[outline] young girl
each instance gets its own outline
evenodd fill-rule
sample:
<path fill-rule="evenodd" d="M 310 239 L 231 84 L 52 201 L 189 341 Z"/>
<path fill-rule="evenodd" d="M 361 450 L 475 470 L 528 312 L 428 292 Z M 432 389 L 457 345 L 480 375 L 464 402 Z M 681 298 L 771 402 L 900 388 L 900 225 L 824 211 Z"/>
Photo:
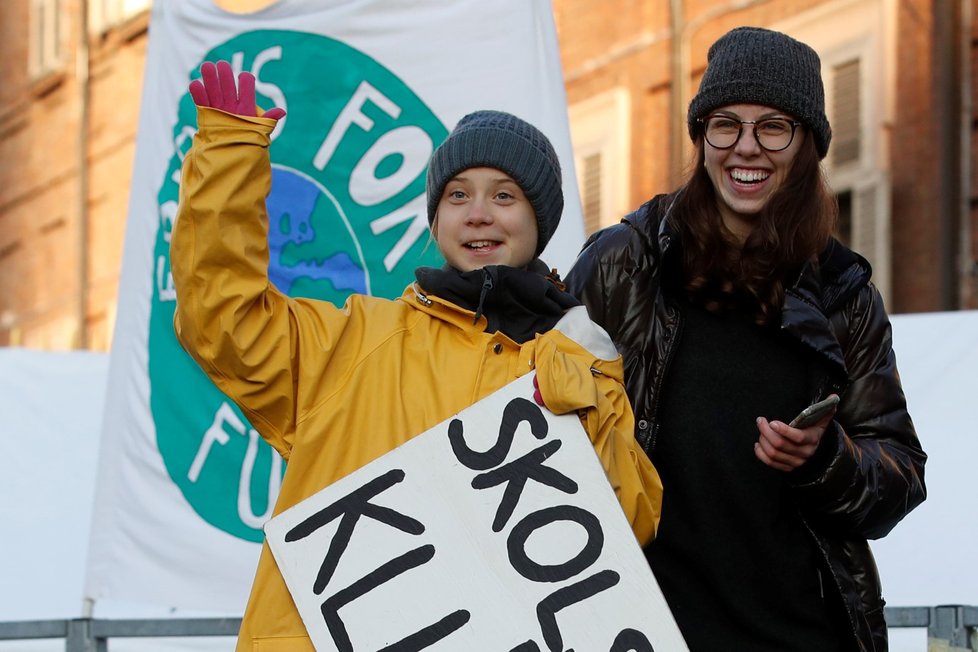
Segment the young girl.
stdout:
<path fill-rule="evenodd" d="M 270 189 L 269 135 L 284 112 L 277 108 L 255 117 L 254 77 L 242 72 L 237 89 L 228 63 L 202 65 L 202 80 L 191 83 L 191 94 L 198 106 L 199 131 L 184 163 L 179 212 L 170 245 L 177 300 L 175 327 L 180 343 L 289 464 L 275 509 L 276 514 L 448 418 L 524 374 L 535 373 L 542 399 L 555 414 L 577 411 L 641 545 L 654 537 L 662 489 L 656 472 L 633 438 L 633 417 L 624 392 L 621 361 L 606 334 L 590 322 L 583 307 L 561 288 L 538 257 L 557 227 L 563 206 L 559 162 L 548 139 L 530 124 L 503 112 L 481 111 L 465 116 L 432 156 L 428 171 L 428 215 L 433 237 L 448 264 L 443 269 L 418 268 L 416 279 L 396 301 L 354 294 L 342 308 L 323 301 L 289 298 L 268 282 L 267 218 L 264 201 Z M 312 650 L 306 631 L 268 548 L 264 547 L 239 636 L 238 650 L 269 649 Z M 592 352 L 564 333 L 580 334 Z"/>

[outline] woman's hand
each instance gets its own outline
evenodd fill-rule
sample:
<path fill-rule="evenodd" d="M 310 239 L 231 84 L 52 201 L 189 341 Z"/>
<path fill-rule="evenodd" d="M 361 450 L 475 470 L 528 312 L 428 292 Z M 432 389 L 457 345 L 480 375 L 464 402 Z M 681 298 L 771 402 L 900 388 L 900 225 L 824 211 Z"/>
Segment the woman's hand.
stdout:
<path fill-rule="evenodd" d="M 206 62 L 201 65 L 201 79 L 192 81 L 188 87 L 196 106 L 214 108 L 225 112 L 247 117 L 263 117 L 278 120 L 285 116 L 285 110 L 278 107 L 259 113 L 256 105 L 255 78 L 251 73 L 243 72 L 238 75 L 238 82 L 236 86 L 233 72 L 229 63 L 224 60 L 216 63 Z"/>
<path fill-rule="evenodd" d="M 814 425 L 801 429 L 792 427 L 780 421 L 769 422 L 765 417 L 758 417 L 756 421 L 760 436 L 754 447 L 756 457 L 765 464 L 780 471 L 791 471 L 801 466 L 813 455 L 835 414 L 834 409 Z"/>

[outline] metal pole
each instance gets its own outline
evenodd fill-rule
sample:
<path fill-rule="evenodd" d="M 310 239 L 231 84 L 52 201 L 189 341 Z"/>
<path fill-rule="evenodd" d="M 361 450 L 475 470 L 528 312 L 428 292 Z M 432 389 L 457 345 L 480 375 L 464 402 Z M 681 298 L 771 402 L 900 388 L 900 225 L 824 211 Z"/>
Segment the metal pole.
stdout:
<path fill-rule="evenodd" d="M 669 145 L 670 149 L 669 184 L 670 189 L 678 187 L 681 180 L 686 150 L 685 145 L 685 92 L 688 82 L 689 71 L 687 62 L 683 60 L 684 55 L 685 9 L 683 0 L 670 0 L 670 22 L 671 26 L 670 51 L 671 75 L 670 88 L 670 132 Z"/>
<path fill-rule="evenodd" d="M 107 652 L 107 641 L 104 639 L 100 640 L 96 640 L 92 631 L 92 620 L 87 618 L 68 620 L 65 652 Z"/>
<path fill-rule="evenodd" d="M 928 652 L 965 652 L 978 650 L 976 637 L 971 632 L 975 629 L 974 614 L 968 612 L 975 609 L 959 605 L 944 605 L 930 608 L 931 613 L 928 628 Z"/>
<path fill-rule="evenodd" d="M 88 161 L 91 91 L 90 86 L 90 46 L 88 12 L 88 0 L 78 0 L 78 29 L 76 49 L 76 80 L 79 96 L 79 122 L 76 146 L 76 151 L 78 174 L 77 221 L 77 276 L 78 280 L 77 317 L 78 323 L 75 349 L 87 349 L 89 342 L 87 315 L 89 284 L 89 244 L 90 216 L 89 203 L 90 172 Z"/>
<path fill-rule="evenodd" d="M 957 256 L 961 247 L 954 245 L 960 230 L 960 154 L 958 150 L 960 143 L 960 128 L 961 30 L 956 28 L 959 18 L 958 3 L 938 1 L 933 4 L 933 68 L 935 103 L 933 115 L 936 127 L 937 163 L 939 173 L 937 177 L 938 189 L 936 207 L 938 211 L 938 250 L 939 310 L 958 310 L 958 289 L 960 264 Z"/>

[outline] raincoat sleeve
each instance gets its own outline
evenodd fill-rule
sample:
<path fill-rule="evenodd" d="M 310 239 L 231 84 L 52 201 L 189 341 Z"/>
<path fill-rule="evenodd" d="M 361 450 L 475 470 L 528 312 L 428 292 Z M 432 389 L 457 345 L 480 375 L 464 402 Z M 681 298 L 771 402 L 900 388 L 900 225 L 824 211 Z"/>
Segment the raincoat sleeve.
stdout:
<path fill-rule="evenodd" d="M 536 366 L 539 388 L 546 407 L 557 415 L 576 411 L 590 439 L 639 544 L 644 547 L 654 539 L 661 514 L 662 496 L 662 483 L 657 471 L 634 437 L 634 417 L 624 389 L 622 363 L 606 333 L 588 319 L 584 307 L 571 309 L 582 312 L 592 335 L 607 341 L 594 347 L 594 339 L 582 343 L 577 332 L 566 334 L 558 329 L 539 337 Z M 581 322 L 579 314 L 557 326 L 566 330 L 566 322 Z M 601 355 L 614 354 L 614 358 L 606 359 L 593 352 L 594 348 L 603 349 Z"/>
<path fill-rule="evenodd" d="M 292 299 L 278 291 L 269 280 L 268 219 L 265 202 L 271 186 L 271 167 L 268 150 L 275 120 L 237 116 L 214 109 L 198 109 L 199 130 L 183 163 L 179 205 L 170 245 L 171 265 L 177 300 L 174 322 L 177 339 L 221 391 L 238 405 L 255 428 L 287 460 L 301 415 L 300 384 L 323 389 L 325 369 L 340 335 L 362 306 L 354 300 L 341 310 L 327 302 Z M 318 359 L 299 374 L 303 339 Z"/>

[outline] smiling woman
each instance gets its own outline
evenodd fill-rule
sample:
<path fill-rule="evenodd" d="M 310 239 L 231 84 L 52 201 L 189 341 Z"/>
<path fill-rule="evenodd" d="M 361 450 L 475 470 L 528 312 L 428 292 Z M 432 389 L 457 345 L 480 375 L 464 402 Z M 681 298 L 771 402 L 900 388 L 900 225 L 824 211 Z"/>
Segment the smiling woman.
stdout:
<path fill-rule="evenodd" d="M 697 155 L 689 179 L 674 193 L 658 196 L 587 242 L 568 278 L 568 285 L 612 337 L 625 359 L 626 385 L 637 419 L 636 437 L 662 475 L 665 488 L 661 532 L 645 553 L 692 652 L 717 649 L 830 652 L 887 649 L 881 590 L 867 539 L 882 537 L 924 498 L 924 455 L 908 412 L 891 345 L 889 321 L 865 260 L 832 238 L 838 208 L 820 168 L 832 136 L 825 112 L 820 60 L 813 48 L 779 32 L 743 26 L 724 35 L 710 48 L 707 69 L 686 117 Z M 804 407 L 832 395 L 840 398 L 839 406 L 811 425 L 792 427 L 788 423 Z"/>
<path fill-rule="evenodd" d="M 755 219 L 768 201 L 782 186 L 796 156 L 801 148 L 802 138 L 794 139 L 795 127 L 799 123 L 768 107 L 745 104 L 736 104 L 725 107 L 697 122 L 703 126 L 704 138 L 708 146 L 704 148 L 704 167 L 718 196 L 716 206 L 724 225 L 740 243 L 746 242 L 752 231 Z M 752 127 L 745 134 L 744 125 Z"/>

